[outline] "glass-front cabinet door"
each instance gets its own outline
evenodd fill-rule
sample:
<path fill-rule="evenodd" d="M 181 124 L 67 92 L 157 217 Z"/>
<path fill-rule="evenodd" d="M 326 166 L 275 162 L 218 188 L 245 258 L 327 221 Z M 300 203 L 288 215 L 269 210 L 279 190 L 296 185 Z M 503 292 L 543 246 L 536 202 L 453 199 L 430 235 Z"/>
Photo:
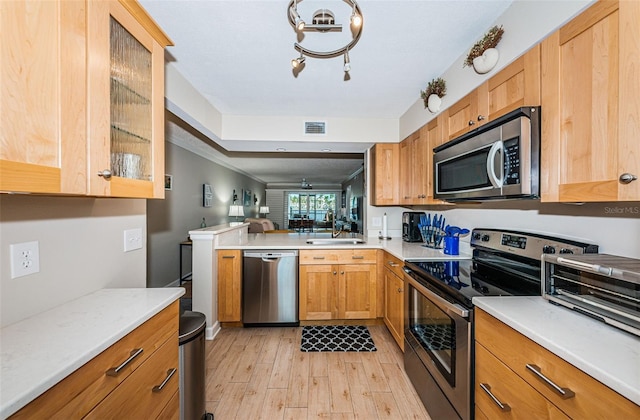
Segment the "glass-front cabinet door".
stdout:
<path fill-rule="evenodd" d="M 97 196 L 164 198 L 164 47 L 171 42 L 154 23 L 137 3 L 114 1 L 88 2 L 89 30 L 89 128 L 89 194 Z"/>

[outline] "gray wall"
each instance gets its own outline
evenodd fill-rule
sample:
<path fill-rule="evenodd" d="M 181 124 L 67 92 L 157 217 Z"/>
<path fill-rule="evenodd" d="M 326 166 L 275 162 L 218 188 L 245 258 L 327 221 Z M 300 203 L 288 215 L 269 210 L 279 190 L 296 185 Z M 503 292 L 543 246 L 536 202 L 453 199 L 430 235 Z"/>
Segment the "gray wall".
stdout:
<path fill-rule="evenodd" d="M 127 252 L 123 250 L 124 230 L 138 228 L 146 230 L 145 199 L 106 199 L 75 197 L 49 197 L 33 195 L 20 195 L 0 194 L 0 326 L 5 326 L 103 288 L 132 287 L 145 287 L 146 245 L 144 240 L 142 249 Z M 38 240 L 40 272 L 12 279 L 10 268 L 10 245 Z"/>
<path fill-rule="evenodd" d="M 147 200 L 147 228 L 148 232 L 147 287 L 163 287 L 179 280 L 179 243 L 187 239 L 189 230 L 199 229 L 204 217 L 208 226 L 220 225 L 236 219 L 228 216 L 234 188 L 241 204 L 243 189 L 251 191 L 251 205 L 244 208 L 245 217 L 258 217 L 258 206 L 265 203 L 265 185 L 251 178 L 231 170 L 166 141 L 165 146 L 165 173 L 172 175 L 172 190 L 165 190 L 165 200 Z M 208 208 L 203 207 L 202 187 L 206 182 L 213 187 L 213 206 Z M 191 248 L 184 248 L 184 274 L 191 271 Z M 258 198 L 258 204 L 253 205 L 253 194 Z"/>

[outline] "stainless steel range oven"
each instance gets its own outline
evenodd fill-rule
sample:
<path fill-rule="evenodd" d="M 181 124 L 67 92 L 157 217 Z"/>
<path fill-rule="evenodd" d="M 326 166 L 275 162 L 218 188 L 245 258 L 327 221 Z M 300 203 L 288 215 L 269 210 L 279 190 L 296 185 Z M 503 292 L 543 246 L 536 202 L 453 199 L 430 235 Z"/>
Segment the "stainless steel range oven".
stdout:
<path fill-rule="evenodd" d="M 472 298 L 478 296 L 541 295 L 541 256 L 546 253 L 580 254 L 598 252 L 596 245 L 531 233 L 490 229 L 473 229 L 471 241 L 473 256 L 472 260 L 406 261 L 404 269 L 406 289 L 405 298 L 405 350 L 404 357 L 405 369 L 430 416 L 435 419 L 473 419 L 473 368 L 474 362 L 473 339 L 473 309 Z"/>

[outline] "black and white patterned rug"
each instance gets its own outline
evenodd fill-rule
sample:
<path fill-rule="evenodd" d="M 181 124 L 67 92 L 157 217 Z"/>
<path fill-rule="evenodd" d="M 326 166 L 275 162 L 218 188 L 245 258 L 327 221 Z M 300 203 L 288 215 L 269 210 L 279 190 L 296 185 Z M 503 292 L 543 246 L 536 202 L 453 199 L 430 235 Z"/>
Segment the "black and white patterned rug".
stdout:
<path fill-rule="evenodd" d="M 303 327 L 300 351 L 306 352 L 338 352 L 342 351 L 369 352 L 377 350 L 367 327 L 365 326 L 337 325 L 339 326 L 307 326 Z"/>

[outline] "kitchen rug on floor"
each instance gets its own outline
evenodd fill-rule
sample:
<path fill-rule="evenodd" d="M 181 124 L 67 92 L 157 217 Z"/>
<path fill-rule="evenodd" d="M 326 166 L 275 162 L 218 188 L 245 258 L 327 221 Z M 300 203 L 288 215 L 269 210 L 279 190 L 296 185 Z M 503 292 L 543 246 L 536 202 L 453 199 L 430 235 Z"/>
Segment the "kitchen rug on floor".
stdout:
<path fill-rule="evenodd" d="M 338 352 L 342 351 L 369 352 L 377 350 L 367 327 L 365 326 L 338 325 L 336 326 L 303 326 L 301 345 L 300 350 L 304 352 Z"/>

